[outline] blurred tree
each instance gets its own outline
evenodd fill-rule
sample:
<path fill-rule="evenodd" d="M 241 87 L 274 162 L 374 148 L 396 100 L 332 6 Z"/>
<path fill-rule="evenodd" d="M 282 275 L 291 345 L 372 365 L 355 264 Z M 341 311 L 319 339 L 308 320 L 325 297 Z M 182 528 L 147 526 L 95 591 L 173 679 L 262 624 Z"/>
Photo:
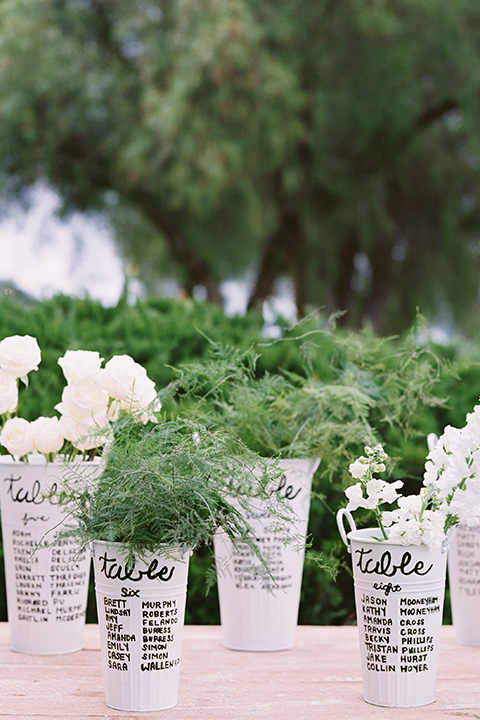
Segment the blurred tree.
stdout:
<path fill-rule="evenodd" d="M 400 329 L 411 321 L 417 305 L 425 312 L 468 325 L 477 303 L 480 217 L 478 201 L 480 118 L 480 7 L 468 0 L 318 0 L 130 0 L 0 0 L 0 179 L 6 196 L 18 193 L 43 178 L 62 196 L 66 209 L 97 209 L 109 212 L 132 259 L 161 272 L 174 272 L 190 293 L 195 285 L 203 285 L 210 300 L 220 303 L 219 281 L 256 267 L 250 306 L 257 306 L 272 292 L 279 276 L 292 277 L 299 311 L 314 303 L 330 310 L 347 309 L 346 321 L 354 326 L 369 317 L 378 329 Z"/>

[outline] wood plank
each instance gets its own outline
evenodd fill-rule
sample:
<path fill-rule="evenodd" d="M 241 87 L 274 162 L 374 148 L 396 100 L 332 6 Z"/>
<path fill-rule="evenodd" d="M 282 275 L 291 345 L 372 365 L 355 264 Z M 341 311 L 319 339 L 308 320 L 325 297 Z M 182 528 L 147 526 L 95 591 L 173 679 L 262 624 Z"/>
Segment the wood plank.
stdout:
<path fill-rule="evenodd" d="M 173 709 L 155 713 L 130 713 L 108 709 L 104 700 L 98 631 L 97 626 L 85 626 L 83 651 L 62 656 L 32 656 L 10 651 L 8 626 L 0 623 L 0 720 L 20 720 L 36 718 L 88 720 L 122 717 L 158 717 L 175 720 L 344 720 L 348 718 L 371 720 L 411 716 L 412 710 L 378 708 L 363 701 L 359 651 L 356 627 L 298 627 L 295 649 L 276 653 L 254 653 L 230 651 L 223 647 L 221 627 L 186 626 L 184 634 L 182 664 L 178 705 Z M 452 628 L 445 626 L 442 631 L 437 699 L 433 704 L 415 709 L 415 720 L 480 717 L 480 649 L 455 644 Z"/>

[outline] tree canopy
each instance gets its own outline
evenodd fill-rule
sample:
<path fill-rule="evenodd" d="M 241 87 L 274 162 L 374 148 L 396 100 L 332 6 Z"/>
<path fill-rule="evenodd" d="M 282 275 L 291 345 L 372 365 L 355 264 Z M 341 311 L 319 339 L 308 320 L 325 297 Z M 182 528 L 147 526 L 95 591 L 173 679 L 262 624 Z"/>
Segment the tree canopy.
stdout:
<path fill-rule="evenodd" d="M 203 286 L 210 301 L 221 302 L 220 281 L 250 271 L 254 276 L 249 306 L 257 306 L 273 292 L 278 277 L 291 277 L 300 313 L 313 304 L 330 310 L 348 310 L 344 321 L 357 326 L 367 317 L 380 330 L 398 330 L 410 323 L 417 306 L 433 319 L 450 320 L 471 331 L 477 330 L 478 267 L 480 218 L 478 200 L 480 124 L 480 7 L 468 0 L 317 0 L 131 0 L 0 0 L 0 187 L 6 197 L 19 194 L 41 178 L 58 191 L 68 209 L 97 209 L 110 214 L 125 253 L 149 271 L 175 274 L 189 292 L 197 285 Z"/>

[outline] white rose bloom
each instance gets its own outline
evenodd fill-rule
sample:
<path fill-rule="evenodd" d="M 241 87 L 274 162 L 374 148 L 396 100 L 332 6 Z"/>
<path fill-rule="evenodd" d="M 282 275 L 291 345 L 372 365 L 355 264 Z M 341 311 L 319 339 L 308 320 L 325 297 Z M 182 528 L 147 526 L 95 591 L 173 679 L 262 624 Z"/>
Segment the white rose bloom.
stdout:
<path fill-rule="evenodd" d="M 107 441 L 108 425 L 104 425 L 100 427 L 93 422 L 81 421 L 70 415 L 62 415 L 59 420 L 60 429 L 65 438 L 81 451 L 85 451 L 97 447 L 101 447 Z"/>
<path fill-rule="evenodd" d="M 18 403 L 18 387 L 16 378 L 10 373 L 0 369 L 0 414 L 8 413 L 12 413 L 16 410 Z"/>
<path fill-rule="evenodd" d="M 143 381 L 136 386 L 134 395 L 128 400 L 121 403 L 123 409 L 133 414 L 138 414 L 141 422 L 145 423 L 149 420 L 156 422 L 157 419 L 154 413 L 158 412 L 161 408 L 161 403 L 157 397 L 154 383 L 146 377 Z"/>
<path fill-rule="evenodd" d="M 113 357 L 110 361 L 106 363 L 102 376 L 102 382 L 109 395 L 114 399 L 122 401 L 130 401 L 133 395 L 137 394 L 137 389 L 142 386 L 143 382 L 148 379 L 145 369 L 128 355 L 120 355 Z"/>
<path fill-rule="evenodd" d="M 146 408 L 155 403 L 158 404 L 156 391 L 154 382 L 146 376 L 140 381 L 136 383 L 135 387 L 134 398 L 140 407 Z"/>
<path fill-rule="evenodd" d="M 6 421 L 0 434 L 0 442 L 7 450 L 12 455 L 22 457 L 34 451 L 34 445 L 32 437 L 32 432 L 30 423 L 24 419 L 20 418 L 13 418 Z"/>
<path fill-rule="evenodd" d="M 67 350 L 63 357 L 58 360 L 58 363 L 61 367 L 68 384 L 76 382 L 90 376 L 95 375 L 100 371 L 102 359 L 98 352 L 81 350 L 75 351 Z"/>
<path fill-rule="evenodd" d="M 119 409 L 135 414 L 139 414 L 142 421 L 157 420 L 153 413 L 160 411 L 161 405 L 157 398 L 154 382 L 149 379 L 144 368 L 127 355 L 113 357 L 106 365 L 101 374 L 101 381 L 109 395 L 115 402 L 111 405 L 115 407 L 114 413 L 118 413 Z"/>
<path fill-rule="evenodd" d="M 45 454 L 56 453 L 62 448 L 64 441 L 63 435 L 61 434 L 59 420 L 57 417 L 40 417 L 31 423 L 31 427 L 33 442 L 36 450 L 41 453 Z"/>
<path fill-rule="evenodd" d="M 89 377 L 68 385 L 63 390 L 61 402 L 54 407 L 63 415 L 69 415 L 82 422 L 93 422 L 98 425 L 102 425 L 106 423 L 107 412 L 108 408 L 108 396 L 106 392 L 98 382 Z"/>
<path fill-rule="evenodd" d="M 37 370 L 39 364 L 41 360 L 41 352 L 36 339 L 28 335 L 22 336 L 15 335 L 3 339 L 0 343 L 0 368 L 5 371 L 10 373 L 15 377 L 25 377 L 31 370 Z"/>

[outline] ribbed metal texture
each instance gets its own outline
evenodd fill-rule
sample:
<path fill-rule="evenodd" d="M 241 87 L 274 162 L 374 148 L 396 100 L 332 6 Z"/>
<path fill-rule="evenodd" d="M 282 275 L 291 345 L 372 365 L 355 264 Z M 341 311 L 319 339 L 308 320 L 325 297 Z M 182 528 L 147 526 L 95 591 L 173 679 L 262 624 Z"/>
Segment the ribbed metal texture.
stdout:
<path fill-rule="evenodd" d="M 258 562 L 248 546 L 233 547 L 230 541 L 223 535 L 215 537 L 215 551 L 221 622 L 224 635 L 224 644 L 229 649 L 249 651 L 278 651 L 293 648 L 297 623 L 304 558 L 304 547 L 298 547 L 298 543 L 285 544 L 272 528 L 273 519 L 260 502 L 252 506 L 252 514 L 248 519 L 254 529 L 258 544 L 269 565 L 275 584 L 252 574 L 252 563 Z M 310 502 L 312 477 L 318 466 L 319 460 L 292 459 L 279 461 L 284 472 L 284 484 L 281 490 L 294 512 L 296 518 L 292 523 L 292 536 L 306 537 Z"/>

